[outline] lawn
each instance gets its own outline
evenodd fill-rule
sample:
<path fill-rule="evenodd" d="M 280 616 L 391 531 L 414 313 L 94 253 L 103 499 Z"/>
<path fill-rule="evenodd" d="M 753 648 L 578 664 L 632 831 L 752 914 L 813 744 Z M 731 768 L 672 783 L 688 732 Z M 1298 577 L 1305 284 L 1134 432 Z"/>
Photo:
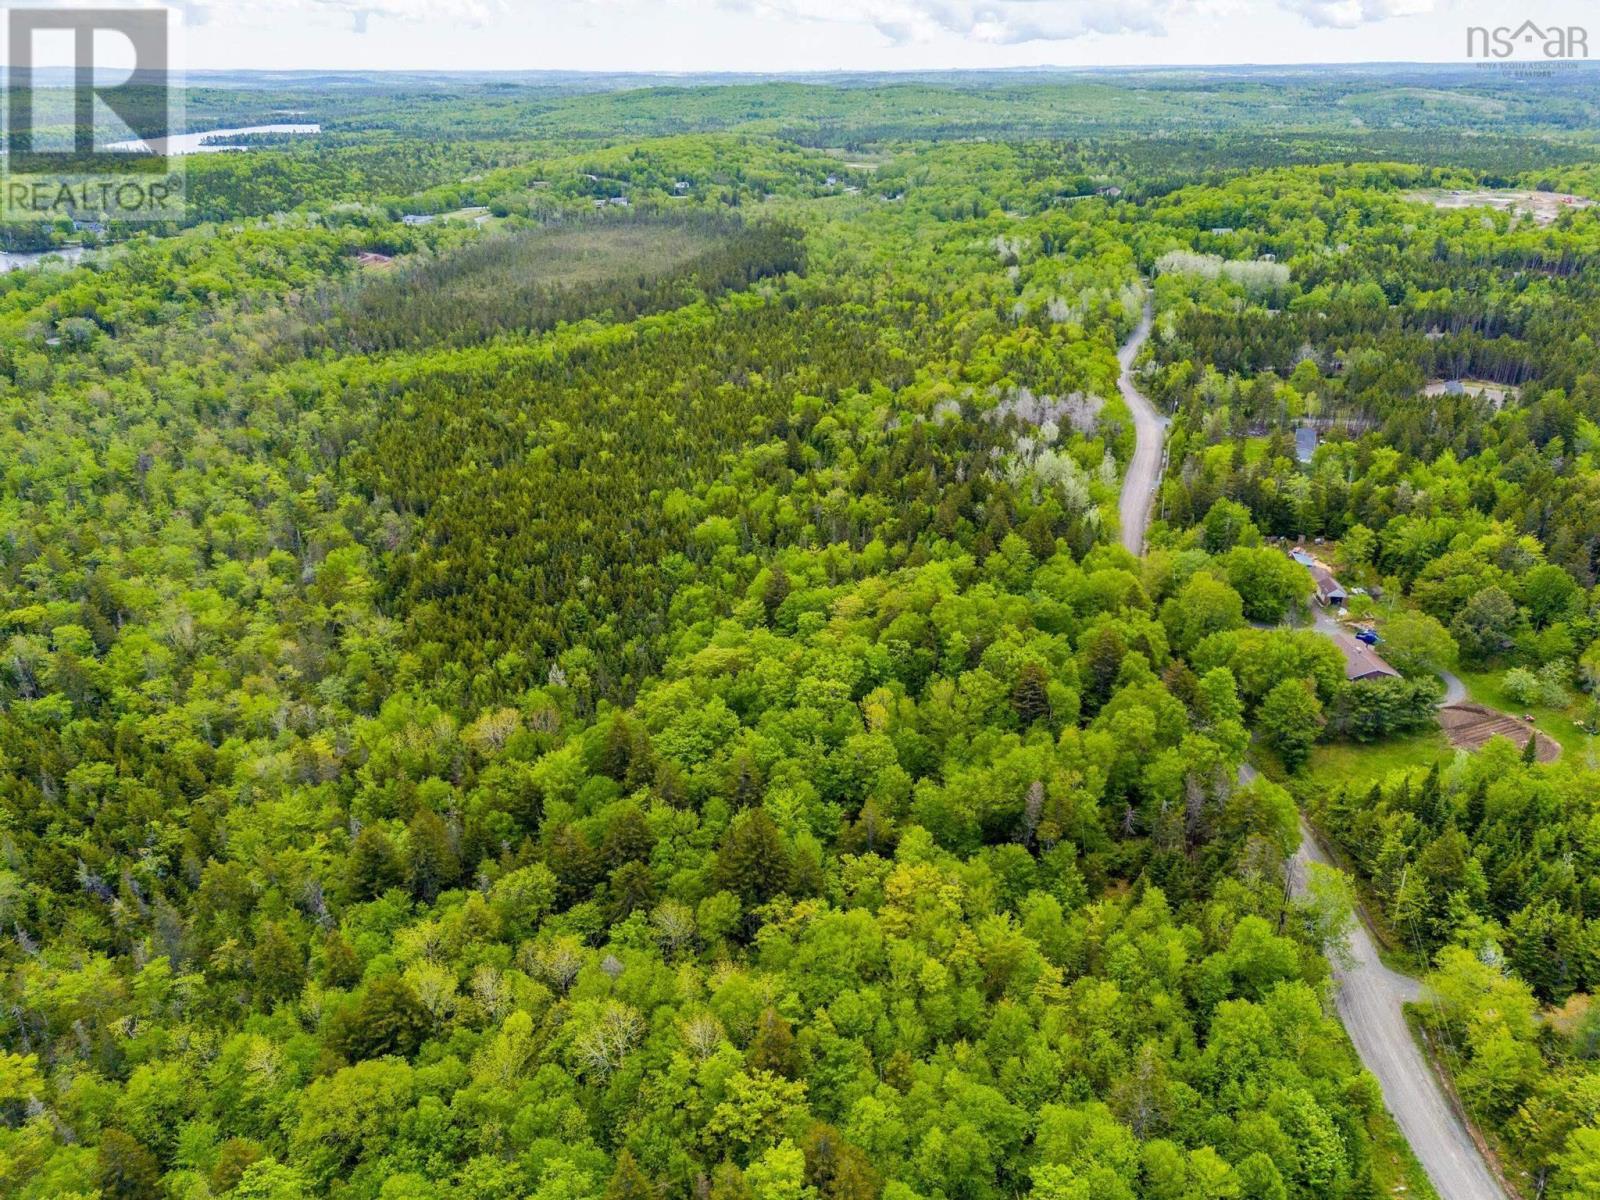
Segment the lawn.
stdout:
<path fill-rule="evenodd" d="M 1316 746 L 1312 751 L 1307 774 L 1312 778 L 1360 787 L 1369 786 L 1400 770 L 1426 770 L 1436 762 L 1450 762 L 1458 752 L 1452 748 L 1441 730 L 1434 729 L 1371 743 L 1335 742 Z"/>

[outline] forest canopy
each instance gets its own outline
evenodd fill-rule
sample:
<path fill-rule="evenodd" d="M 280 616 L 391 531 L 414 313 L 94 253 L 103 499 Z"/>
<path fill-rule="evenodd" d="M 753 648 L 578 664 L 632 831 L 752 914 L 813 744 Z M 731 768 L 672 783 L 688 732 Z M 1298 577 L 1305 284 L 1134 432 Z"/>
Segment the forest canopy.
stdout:
<path fill-rule="evenodd" d="M 1594 771 L 1571 721 L 1600 683 L 1600 371 L 1592 335 L 1600 185 L 1583 86 L 1538 82 L 1544 106 L 1480 79 L 1505 115 L 1441 103 L 1403 132 L 1406 91 L 1346 80 L 1033 79 L 644 87 L 458 84 L 196 90 L 191 112 L 242 124 L 266 106 L 315 110 L 326 135 L 197 159 L 188 227 L 91 235 L 83 257 L 0 275 L 0 1193 L 15 1197 L 394 1200 L 1349 1200 L 1433 1193 L 1339 1021 L 1332 995 L 1359 894 L 1437 1000 L 1418 1020 L 1456 1054 L 1453 1083 L 1509 1169 L 1554 1198 L 1589 1196 L 1600 1165 Z M 1541 766 L 1531 733 L 1446 755 L 1435 717 L 1452 671 L 1562 723 L 1563 762 Z M 1119 494 L 1138 442 L 1118 348 L 1170 426 L 1145 554 L 1124 550 Z M 1365 681 L 1310 614 L 1315 580 L 1287 548 L 1325 556 L 1391 669 Z M 1347 858 L 1293 887 L 1303 810 Z M 60 245 L 83 231 L 27 229 L 16 246 Z M 1506 188 L 1521 201 L 1444 202 Z"/>

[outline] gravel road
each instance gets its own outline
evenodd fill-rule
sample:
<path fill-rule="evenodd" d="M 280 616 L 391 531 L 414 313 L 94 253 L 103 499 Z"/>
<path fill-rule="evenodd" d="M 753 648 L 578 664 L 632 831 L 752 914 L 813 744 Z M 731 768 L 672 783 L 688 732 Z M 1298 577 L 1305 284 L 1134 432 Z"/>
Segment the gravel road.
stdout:
<path fill-rule="evenodd" d="M 1120 513 L 1123 545 L 1135 556 L 1143 555 L 1145 536 L 1158 483 L 1167 421 L 1136 388 L 1132 378 L 1131 367 L 1152 328 L 1152 304 L 1147 300 L 1138 326 L 1119 352 L 1121 370 L 1118 383 L 1120 391 L 1132 414 L 1136 433 L 1136 448 L 1127 470 L 1120 498 Z"/>
<path fill-rule="evenodd" d="M 1403 1006 L 1421 996 L 1420 983 L 1383 965 L 1370 929 L 1359 919 L 1352 931 L 1348 961 L 1332 963 L 1338 1014 L 1363 1065 L 1377 1078 L 1387 1107 L 1442 1200 L 1508 1200 L 1508 1195 L 1490 1169 L 1418 1047 L 1405 1020 Z M 1119 387 L 1134 417 L 1138 445 L 1126 475 L 1120 501 L 1123 546 L 1140 556 L 1158 481 L 1167 422 L 1132 383 L 1131 366 L 1152 328 L 1152 309 L 1148 301 L 1138 327 L 1121 349 Z M 1330 863 L 1302 817 L 1302 841 L 1291 863 L 1291 887 L 1296 895 L 1303 895 L 1309 862 Z M 1463 683 L 1450 672 L 1440 672 L 1448 689 L 1444 704 L 1465 698 Z M 1327 634 L 1341 628 L 1326 610 L 1314 607 L 1316 628 Z M 1257 777 L 1247 764 L 1240 771 L 1241 783 Z"/>
<path fill-rule="evenodd" d="M 1351 934 L 1349 961 L 1333 963 L 1337 1011 L 1363 1064 L 1378 1079 L 1387 1107 L 1442 1200 L 1507 1200 L 1507 1195 L 1487 1165 L 1415 1042 L 1403 1014 L 1403 1004 L 1416 1001 L 1422 992 L 1418 982 L 1383 965 L 1368 926 L 1358 920 Z M 1302 819 L 1302 842 L 1291 864 L 1294 894 L 1303 894 L 1308 863 L 1330 861 Z"/>

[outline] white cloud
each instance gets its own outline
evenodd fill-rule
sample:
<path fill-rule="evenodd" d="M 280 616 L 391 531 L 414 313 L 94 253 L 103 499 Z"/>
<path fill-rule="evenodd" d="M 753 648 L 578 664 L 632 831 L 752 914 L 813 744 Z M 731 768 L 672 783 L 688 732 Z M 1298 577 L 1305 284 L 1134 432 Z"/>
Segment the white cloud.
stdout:
<path fill-rule="evenodd" d="M 1164 37 L 1172 20 L 1198 15 L 1224 20 L 1285 11 L 1316 27 L 1352 28 L 1389 19 L 1437 11 L 1446 0 L 719 0 L 716 6 L 787 22 L 827 22 L 868 26 L 896 46 L 955 37 L 980 43 L 1010 45 L 1032 42 L 1062 42 L 1097 36 L 1139 35 Z M 687 16 L 696 6 L 695 0 L 664 0 L 682 6 Z"/>
<path fill-rule="evenodd" d="M 178 0 L 188 23 L 281 21 L 300 18 L 317 20 L 331 18 L 359 33 L 367 33 L 376 22 L 394 21 L 414 24 L 436 22 L 458 27 L 481 28 L 512 16 L 514 11 L 510 0 L 227 0 Z"/>
<path fill-rule="evenodd" d="M 824 21 L 867 24 L 893 43 L 900 44 L 951 35 L 991 44 L 1070 40 L 1094 34 L 1165 33 L 1165 19 L 1179 7 L 1179 0 L 749 0 L 742 8 L 784 20 Z"/>
<path fill-rule="evenodd" d="M 681 22 L 685 30 L 714 25 L 729 12 L 756 19 L 781 40 L 783 29 L 851 26 L 894 47 L 966 42 L 976 46 L 1001 47 L 1072 42 L 1116 37 L 1165 38 L 1171 28 L 1193 29 L 1197 20 L 1223 27 L 1268 23 L 1289 16 L 1314 29 L 1355 29 L 1402 17 L 1440 12 L 1454 0 L 166 0 L 185 11 L 188 24 L 240 32 L 247 28 L 291 28 L 297 20 L 319 28 L 341 27 L 346 33 L 392 36 L 433 25 L 444 31 L 478 30 L 521 41 L 534 30 L 566 22 L 613 29 L 625 38 L 628 29 Z M 32 0 L 36 3 L 83 3 L 89 0 Z"/>
<path fill-rule="evenodd" d="M 472 26 L 482 26 L 510 14 L 512 8 L 506 0 L 301 0 L 298 6 L 348 15 L 354 20 L 365 22 L 374 18 L 418 22 L 446 21 Z"/>
<path fill-rule="evenodd" d="M 1440 7 L 1437 0 L 1281 0 L 1283 7 L 1303 17 L 1308 22 L 1316 27 L 1349 29 L 1398 17 L 1421 15 L 1436 11 Z"/>

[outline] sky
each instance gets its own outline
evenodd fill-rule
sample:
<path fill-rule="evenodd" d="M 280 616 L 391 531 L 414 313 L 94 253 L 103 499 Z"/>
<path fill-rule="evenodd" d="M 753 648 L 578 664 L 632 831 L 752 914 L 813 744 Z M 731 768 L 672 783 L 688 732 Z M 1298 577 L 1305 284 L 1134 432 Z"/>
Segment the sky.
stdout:
<path fill-rule="evenodd" d="M 1524 21 L 1590 26 L 1600 56 L 1600 7 L 1587 0 L 174 0 L 185 16 L 184 59 L 190 68 L 709 71 L 911 70 L 1000 67 L 1400 61 L 1463 62 L 1468 25 L 1519 25 Z M 74 0 L 32 0 L 69 8 Z"/>

